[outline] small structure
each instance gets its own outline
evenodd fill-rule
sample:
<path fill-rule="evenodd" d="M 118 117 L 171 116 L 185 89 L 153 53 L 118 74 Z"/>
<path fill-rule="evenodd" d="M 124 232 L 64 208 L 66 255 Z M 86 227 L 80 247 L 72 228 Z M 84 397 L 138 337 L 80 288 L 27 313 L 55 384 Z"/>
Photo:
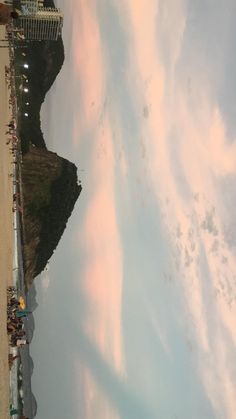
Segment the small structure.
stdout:
<path fill-rule="evenodd" d="M 31 14 L 33 14 L 37 13 L 39 7 L 42 6 L 41 2 L 38 1 L 40 0 L 21 0 L 21 6 Z"/>

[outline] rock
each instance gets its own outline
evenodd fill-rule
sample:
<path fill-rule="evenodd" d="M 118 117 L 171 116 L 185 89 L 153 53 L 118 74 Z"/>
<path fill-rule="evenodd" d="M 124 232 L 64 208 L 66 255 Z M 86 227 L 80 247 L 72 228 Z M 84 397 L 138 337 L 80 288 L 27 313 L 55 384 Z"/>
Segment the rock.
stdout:
<path fill-rule="evenodd" d="M 38 275 L 45 267 L 48 261 L 52 255 L 63 233 L 76 201 L 82 189 L 81 185 L 77 184 L 77 169 L 74 164 L 52 152 L 45 149 L 30 146 L 29 151 L 23 155 L 22 170 L 23 206 L 24 210 L 23 215 L 23 250 L 25 277 L 26 287 L 29 288 L 32 283 L 34 277 Z"/>

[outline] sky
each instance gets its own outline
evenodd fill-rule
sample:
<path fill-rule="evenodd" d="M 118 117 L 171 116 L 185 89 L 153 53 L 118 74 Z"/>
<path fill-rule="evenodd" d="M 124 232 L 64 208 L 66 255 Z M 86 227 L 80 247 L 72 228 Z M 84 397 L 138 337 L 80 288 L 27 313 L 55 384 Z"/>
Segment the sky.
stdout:
<path fill-rule="evenodd" d="M 83 189 L 63 236 L 50 262 L 49 267 L 36 281 L 39 305 L 35 312 L 36 329 L 31 348 L 35 366 L 32 381 L 32 388 L 38 402 L 37 418 L 108 419 L 234 419 L 236 408 L 235 390 L 236 386 L 236 224 L 235 220 L 236 142 L 236 89 L 235 28 L 236 4 L 233 0 L 59 0 L 57 4 L 64 12 L 63 38 L 65 47 L 65 63 L 42 107 L 42 127 L 48 148 L 76 164 Z"/>

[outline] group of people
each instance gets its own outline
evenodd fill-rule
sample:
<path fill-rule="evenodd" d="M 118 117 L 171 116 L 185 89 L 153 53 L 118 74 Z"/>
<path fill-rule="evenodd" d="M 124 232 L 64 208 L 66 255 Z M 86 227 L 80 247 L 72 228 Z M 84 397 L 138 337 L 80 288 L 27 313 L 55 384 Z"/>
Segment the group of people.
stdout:
<path fill-rule="evenodd" d="M 13 155 L 16 153 L 19 140 L 17 136 L 16 129 L 16 123 L 14 119 L 12 119 L 6 126 L 7 128 L 7 132 L 6 130 L 5 135 L 7 135 L 10 137 L 7 137 L 6 145 L 12 144 L 11 145 L 11 150 Z"/>
<path fill-rule="evenodd" d="M 20 301 L 17 296 L 17 289 L 14 287 L 8 287 L 7 291 L 8 291 L 7 315 L 7 332 L 9 336 L 9 340 L 10 346 L 15 347 L 20 347 L 24 345 L 29 343 L 27 339 L 27 335 L 24 328 L 24 324 L 23 319 L 28 316 L 29 313 L 32 313 L 26 308 L 23 309 Z"/>
<path fill-rule="evenodd" d="M 13 51 L 9 44 L 9 66 L 5 66 L 5 80 L 8 88 L 10 92 L 9 101 L 8 106 L 9 104 L 9 109 L 11 109 L 12 117 L 11 115 L 11 120 L 7 126 L 8 126 L 8 130 L 10 134 L 15 135 L 16 135 L 16 119 L 17 111 L 16 90 L 15 79 L 14 58 L 14 48 Z"/>
<path fill-rule="evenodd" d="M 6 145 L 8 145 L 12 156 L 12 164 L 15 165 L 17 164 L 17 159 L 19 155 L 19 139 L 17 134 L 16 115 L 16 100 L 14 74 L 13 61 L 10 60 L 10 66 L 5 66 L 5 78 L 7 83 L 10 90 L 9 106 L 12 110 L 12 114 L 11 118 L 9 122 L 6 126 L 6 130 L 5 135 L 7 136 L 6 141 Z M 23 213 L 23 208 L 20 202 L 20 196 L 19 192 L 13 192 L 13 197 L 12 212 L 19 210 L 22 215 Z M 18 179 L 13 179 L 13 185 L 15 185 L 15 190 L 17 189 Z M 14 172 L 9 173 L 9 177 L 14 177 Z"/>
<path fill-rule="evenodd" d="M 9 108 L 10 109 L 12 109 L 14 105 L 15 101 L 15 93 L 16 95 L 15 86 L 14 73 L 13 73 L 10 68 L 11 67 L 5 66 L 5 78 L 7 85 L 7 86 L 10 91 L 9 104 L 8 102 Z"/>
<path fill-rule="evenodd" d="M 16 124 L 14 119 L 12 119 L 7 126 L 7 131 L 4 133 L 10 137 L 7 137 L 6 144 L 10 146 L 9 150 L 10 150 L 12 157 L 12 163 L 13 165 L 17 165 L 19 152 L 18 145 L 19 141 L 16 130 Z M 13 212 L 17 210 L 17 209 L 22 213 L 23 213 L 23 209 L 21 205 L 20 204 L 20 196 L 19 192 L 14 191 L 13 193 L 13 197 L 12 210 Z M 14 172 L 10 172 L 8 176 L 14 178 Z M 13 181 L 13 185 L 17 185 L 18 182 L 15 178 Z M 17 190 L 17 187 L 15 187 L 15 190 Z"/>
<path fill-rule="evenodd" d="M 9 342 L 11 347 L 13 346 L 19 348 L 29 343 L 27 339 L 27 334 L 24 328 L 24 324 L 23 319 L 31 312 L 25 308 L 24 300 L 20 297 L 19 299 L 17 296 L 17 288 L 13 286 L 9 286 L 7 289 L 7 297 L 8 301 L 7 308 L 7 332 L 9 336 Z M 24 415 L 22 415 L 20 409 L 14 407 L 10 404 L 10 416 L 13 417 L 17 415 L 18 419 L 29 419 Z M 13 364 L 15 360 L 20 357 L 19 351 L 15 356 L 11 352 L 8 359 L 10 369 Z"/>
<path fill-rule="evenodd" d="M 9 66 L 5 66 L 5 78 L 7 86 L 10 91 L 9 102 L 8 104 L 10 109 L 12 110 L 12 114 L 15 119 L 16 117 L 16 111 L 17 113 L 16 104 L 16 92 L 15 79 L 14 60 L 14 52 L 10 46 L 9 44 L 9 57 L 10 61 Z"/>

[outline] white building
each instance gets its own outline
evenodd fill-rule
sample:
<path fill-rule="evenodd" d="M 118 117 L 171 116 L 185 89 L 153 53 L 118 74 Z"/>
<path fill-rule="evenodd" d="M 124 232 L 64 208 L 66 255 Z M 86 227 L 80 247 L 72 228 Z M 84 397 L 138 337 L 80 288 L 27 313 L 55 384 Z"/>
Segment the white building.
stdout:
<path fill-rule="evenodd" d="M 24 36 L 26 40 L 57 40 L 61 34 L 63 23 L 63 15 L 59 9 L 55 8 L 47 8 L 39 6 L 37 0 L 35 1 L 25 0 L 27 4 L 26 5 L 27 7 L 31 7 L 31 13 L 23 13 L 19 18 L 17 24 L 19 28 L 23 29 Z M 35 9 L 37 4 L 37 10 Z"/>

